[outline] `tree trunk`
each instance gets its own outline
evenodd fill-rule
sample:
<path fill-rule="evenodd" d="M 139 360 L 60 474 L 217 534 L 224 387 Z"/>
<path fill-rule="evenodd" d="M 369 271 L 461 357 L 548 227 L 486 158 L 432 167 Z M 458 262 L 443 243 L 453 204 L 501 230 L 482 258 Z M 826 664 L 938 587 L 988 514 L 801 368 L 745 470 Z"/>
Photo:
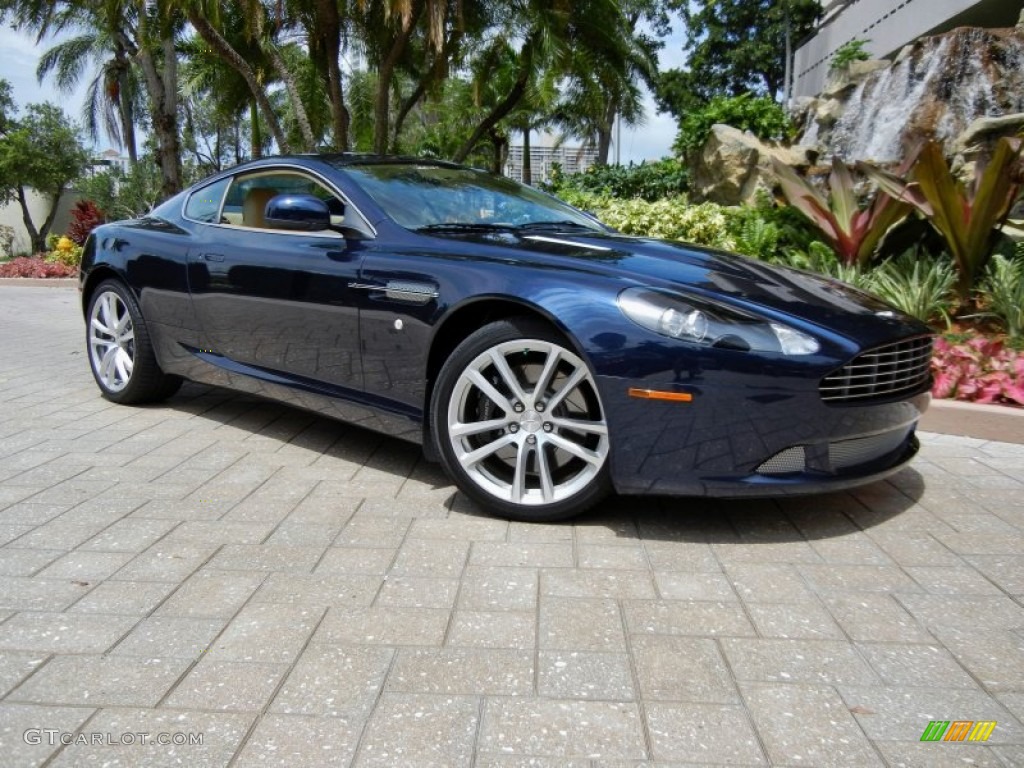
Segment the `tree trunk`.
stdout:
<path fill-rule="evenodd" d="M 503 175 L 504 166 L 507 154 L 508 139 L 495 128 L 492 128 L 489 132 L 493 152 L 492 157 L 492 164 L 491 171 L 497 175 Z"/>
<path fill-rule="evenodd" d="M 182 190 L 180 139 L 178 135 L 177 102 L 177 62 L 173 39 L 162 39 L 163 57 L 163 71 L 158 70 L 151 50 L 144 46 L 137 48 L 136 57 L 143 71 L 151 108 L 152 129 L 157 141 L 157 160 L 163 176 L 161 191 L 162 197 L 169 198 Z"/>
<path fill-rule="evenodd" d="M 387 152 L 390 129 L 390 98 L 391 84 L 396 67 L 404 52 L 422 9 L 422 4 L 417 3 L 415 10 L 406 23 L 403 24 L 384 59 L 378 66 L 378 78 L 374 112 L 374 153 L 383 154 Z"/>
<path fill-rule="evenodd" d="M 253 70 L 245 60 L 219 33 L 202 14 L 195 10 L 188 13 L 190 22 L 201 37 L 210 46 L 214 53 L 243 77 L 248 85 L 272 133 L 280 151 L 286 154 L 292 151 L 290 146 L 270 103 L 265 90 L 259 83 Z"/>
<path fill-rule="evenodd" d="M 59 201 L 61 196 L 61 191 L 51 200 L 50 209 L 41 227 L 37 230 L 29 212 L 27 198 L 24 187 L 20 185 L 17 188 L 17 198 L 22 211 L 23 223 L 30 238 L 32 254 L 44 253 L 46 249 L 46 239 L 55 218 Z"/>
<path fill-rule="evenodd" d="M 410 95 L 403 103 L 396 118 L 392 136 L 391 151 L 397 152 L 399 137 L 405 121 L 408 115 L 417 103 L 422 99 L 426 92 L 426 80 L 421 78 L 421 81 Z"/>
<path fill-rule="evenodd" d="M 524 44 L 519 55 L 520 69 L 516 80 L 506 97 L 496 106 L 491 111 L 475 129 L 470 137 L 458 151 L 453 159 L 458 163 L 463 162 L 482 139 L 486 135 L 506 116 L 511 112 L 524 96 L 527 84 L 533 68 L 533 52 L 539 41 L 539 36 L 535 32 Z"/>
<path fill-rule="evenodd" d="M 600 165 L 607 165 L 609 156 L 613 130 L 617 111 L 614 103 L 610 101 L 607 106 L 603 118 L 602 123 L 597 130 L 597 158 L 596 163 Z"/>
<path fill-rule="evenodd" d="M 523 134 L 523 145 L 522 160 L 523 164 L 522 171 L 522 183 L 532 186 L 532 163 L 530 137 L 531 130 L 528 124 L 524 127 Z"/>
<path fill-rule="evenodd" d="M 259 123 L 259 115 L 256 100 L 250 101 L 251 141 L 251 147 L 252 159 L 257 159 L 262 157 L 262 140 L 261 129 Z"/>
<path fill-rule="evenodd" d="M 271 62 L 278 75 L 284 83 L 304 144 L 301 150 L 305 152 L 313 152 L 316 148 L 316 142 L 306 110 L 294 76 L 288 69 L 280 52 L 273 42 L 269 42 L 265 47 Z"/>
<path fill-rule="evenodd" d="M 316 5 L 317 27 L 315 31 L 321 41 L 325 44 L 326 50 L 327 78 L 327 92 L 331 108 L 334 149 L 347 151 L 349 143 L 348 133 L 350 117 L 344 102 L 342 76 L 339 62 L 341 29 L 337 0 L 317 0 Z"/>
<path fill-rule="evenodd" d="M 130 83 L 129 72 L 130 64 L 126 57 L 126 52 L 121 44 L 117 42 L 116 46 L 115 57 L 118 63 L 117 70 L 118 94 L 118 108 L 122 139 L 132 167 L 138 163 L 134 107 L 133 108 L 134 93 Z"/>

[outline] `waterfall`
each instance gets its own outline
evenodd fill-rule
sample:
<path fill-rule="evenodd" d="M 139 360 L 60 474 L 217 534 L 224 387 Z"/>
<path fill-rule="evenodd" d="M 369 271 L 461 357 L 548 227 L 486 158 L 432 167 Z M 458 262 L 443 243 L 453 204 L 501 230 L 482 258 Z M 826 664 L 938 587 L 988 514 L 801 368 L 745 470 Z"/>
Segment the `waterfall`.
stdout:
<path fill-rule="evenodd" d="M 921 138 L 936 138 L 950 147 L 960 133 L 976 118 L 1024 112 L 1024 35 L 1006 30 L 961 28 L 947 34 L 920 40 L 888 67 L 875 72 L 837 98 L 843 103 L 842 114 L 830 129 L 819 123 L 814 110 L 810 111 L 800 144 L 822 146 L 824 156 L 838 155 L 846 160 L 900 161 L 905 149 Z"/>

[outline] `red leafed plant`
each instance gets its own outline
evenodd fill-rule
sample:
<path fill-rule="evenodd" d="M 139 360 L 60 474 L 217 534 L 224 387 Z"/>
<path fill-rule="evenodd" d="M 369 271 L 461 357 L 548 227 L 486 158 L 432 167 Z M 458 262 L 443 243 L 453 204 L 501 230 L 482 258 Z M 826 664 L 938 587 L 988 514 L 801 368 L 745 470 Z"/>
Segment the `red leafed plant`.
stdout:
<path fill-rule="evenodd" d="M 52 262 L 48 262 L 36 257 L 19 257 L 6 262 L 0 263 L 0 278 L 54 278 L 73 277 L 77 275 L 78 267 Z"/>
<path fill-rule="evenodd" d="M 953 342 L 941 337 L 936 339 L 932 364 L 934 383 L 932 393 L 934 397 L 985 403 L 996 403 L 1024 405 L 1024 354 L 1005 347 L 1001 341 L 975 336 L 963 342 Z"/>
<path fill-rule="evenodd" d="M 105 221 L 105 214 L 90 200 L 79 200 L 70 211 L 71 219 L 66 236 L 79 246 L 83 246 L 88 236 L 94 229 Z"/>

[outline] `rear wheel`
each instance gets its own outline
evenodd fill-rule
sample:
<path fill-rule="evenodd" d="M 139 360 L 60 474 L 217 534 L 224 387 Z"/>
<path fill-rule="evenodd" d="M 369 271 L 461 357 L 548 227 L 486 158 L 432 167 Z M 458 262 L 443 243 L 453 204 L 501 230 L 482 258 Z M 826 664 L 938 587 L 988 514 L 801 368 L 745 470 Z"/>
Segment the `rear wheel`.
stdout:
<path fill-rule="evenodd" d="M 104 397 L 114 402 L 125 404 L 134 404 L 158 401 L 170 396 L 181 386 L 181 379 L 164 373 L 158 365 L 147 328 L 137 303 L 131 293 L 119 281 L 107 280 L 97 286 L 90 299 L 86 315 L 87 327 L 87 345 L 92 373 Z"/>
<path fill-rule="evenodd" d="M 544 324 L 526 317 L 492 323 L 471 335 L 452 353 L 438 376 L 432 404 L 432 425 L 445 467 L 461 489 L 481 505 L 509 518 L 532 521 L 555 520 L 577 515 L 599 501 L 609 492 L 608 467 L 609 435 L 597 387 L 589 367 L 556 332 Z"/>

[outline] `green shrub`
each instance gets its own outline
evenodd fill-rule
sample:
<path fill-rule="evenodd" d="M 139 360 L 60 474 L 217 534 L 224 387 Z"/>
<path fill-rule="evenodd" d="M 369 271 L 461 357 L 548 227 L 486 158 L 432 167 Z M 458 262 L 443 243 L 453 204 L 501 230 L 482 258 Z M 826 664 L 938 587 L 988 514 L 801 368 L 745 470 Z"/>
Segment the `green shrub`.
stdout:
<path fill-rule="evenodd" d="M 727 208 L 715 204 L 689 205 L 685 197 L 667 198 L 653 202 L 637 199 L 623 200 L 577 192 L 563 196 L 567 202 L 591 213 L 610 226 L 625 234 L 684 241 L 706 246 L 735 251 L 736 243 L 730 231 Z"/>
<path fill-rule="evenodd" d="M 790 136 L 794 130 L 794 126 L 785 109 L 769 97 L 757 96 L 748 93 L 734 97 L 716 97 L 703 108 L 689 112 L 680 122 L 678 135 L 673 146 L 677 156 L 685 158 L 691 157 L 701 150 L 711 132 L 712 126 L 716 124 L 725 124 L 742 130 L 749 131 L 762 140 L 781 140 Z"/>
<path fill-rule="evenodd" d="M 663 198 L 677 196 L 687 191 L 689 178 L 687 170 L 678 160 L 666 158 L 655 162 L 643 162 L 638 165 L 595 165 L 580 173 L 564 176 L 556 171 L 548 188 L 555 194 L 561 196 L 572 191 L 603 195 L 623 199 L 638 198 L 652 202 Z"/>
<path fill-rule="evenodd" d="M 904 312 L 925 322 L 943 319 L 948 322 L 953 304 L 953 291 L 956 281 L 955 271 L 948 260 L 921 258 L 915 251 L 909 251 L 897 258 L 887 261 L 870 274 L 869 283 L 873 293 Z"/>
<path fill-rule="evenodd" d="M 830 71 L 834 71 L 846 68 L 854 61 L 865 61 L 871 59 L 870 54 L 863 48 L 871 41 L 867 39 L 861 39 L 855 38 L 841 45 L 834 53 L 830 65 Z"/>
<path fill-rule="evenodd" d="M 990 261 L 985 278 L 983 282 L 981 294 L 985 310 L 983 314 L 998 319 L 1009 336 L 1015 338 L 1024 338 L 1024 243 L 1018 243 L 1017 249 L 1019 256 L 1013 260 L 997 253 Z"/>

